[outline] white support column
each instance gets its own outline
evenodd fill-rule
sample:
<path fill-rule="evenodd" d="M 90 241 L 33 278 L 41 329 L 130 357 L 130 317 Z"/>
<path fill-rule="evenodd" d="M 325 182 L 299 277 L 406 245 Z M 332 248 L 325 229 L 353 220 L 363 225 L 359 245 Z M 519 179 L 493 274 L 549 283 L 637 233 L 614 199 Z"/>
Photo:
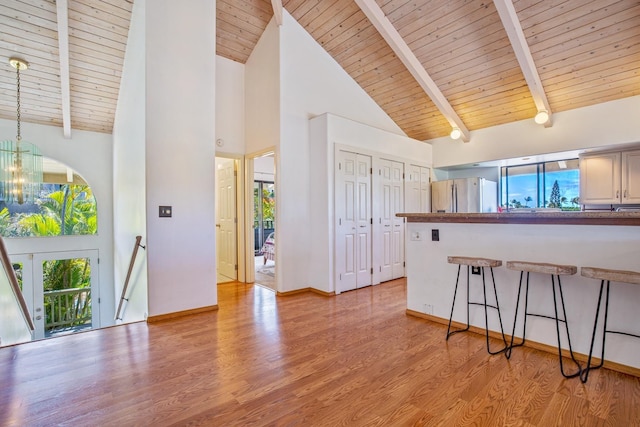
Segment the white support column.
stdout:
<path fill-rule="evenodd" d="M 146 2 L 146 154 L 147 254 L 149 293 L 149 313 L 151 317 L 178 312 L 213 309 L 217 303 L 215 241 L 215 93 L 216 3 L 209 0 L 191 0 L 178 2 L 171 0 L 155 0 Z M 171 217 L 159 217 L 159 206 L 171 206 Z"/>

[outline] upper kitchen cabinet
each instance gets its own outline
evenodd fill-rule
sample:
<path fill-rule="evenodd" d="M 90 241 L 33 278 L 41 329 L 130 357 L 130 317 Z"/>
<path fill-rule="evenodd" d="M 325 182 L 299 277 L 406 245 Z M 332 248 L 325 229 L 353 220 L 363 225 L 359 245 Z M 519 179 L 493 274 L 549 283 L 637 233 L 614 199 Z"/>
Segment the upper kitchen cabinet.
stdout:
<path fill-rule="evenodd" d="M 622 203 L 640 203 L 640 150 L 636 150 L 634 151 L 622 152 Z"/>
<path fill-rule="evenodd" d="M 580 159 L 580 200 L 582 204 L 631 204 L 640 203 L 640 150 L 632 151 L 597 153 L 582 155 Z"/>

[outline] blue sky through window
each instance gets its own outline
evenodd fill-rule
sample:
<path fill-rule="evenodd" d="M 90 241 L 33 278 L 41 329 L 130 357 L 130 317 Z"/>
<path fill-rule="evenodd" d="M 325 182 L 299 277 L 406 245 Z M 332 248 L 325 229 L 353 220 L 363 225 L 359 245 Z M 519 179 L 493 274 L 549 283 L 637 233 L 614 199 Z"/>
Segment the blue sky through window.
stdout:
<path fill-rule="evenodd" d="M 561 205 L 565 208 L 574 208 L 579 206 L 571 202 L 579 197 L 579 170 L 577 166 L 577 160 L 571 161 L 571 165 L 566 169 L 557 169 L 557 162 L 549 162 L 543 168 L 541 163 L 539 168 L 535 165 L 515 166 L 501 169 L 501 206 L 518 207 L 548 207 L 554 182 L 557 180 L 560 193 Z M 508 195 L 504 169 L 508 169 Z M 557 170 L 549 171 L 551 165 Z M 543 181 L 544 183 L 544 195 L 542 189 Z M 541 192 L 536 188 L 539 184 Z M 543 175 L 543 169 L 547 169 Z"/>

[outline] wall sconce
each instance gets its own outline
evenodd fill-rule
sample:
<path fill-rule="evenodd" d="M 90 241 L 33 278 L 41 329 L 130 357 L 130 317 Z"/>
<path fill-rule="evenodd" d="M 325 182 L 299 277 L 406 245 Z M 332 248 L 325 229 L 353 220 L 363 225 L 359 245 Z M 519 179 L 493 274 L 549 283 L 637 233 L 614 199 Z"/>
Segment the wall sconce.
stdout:
<path fill-rule="evenodd" d="M 455 140 L 457 140 L 461 138 L 462 134 L 461 130 L 459 129 L 460 128 L 454 127 L 451 132 L 450 135 L 451 138 Z"/>

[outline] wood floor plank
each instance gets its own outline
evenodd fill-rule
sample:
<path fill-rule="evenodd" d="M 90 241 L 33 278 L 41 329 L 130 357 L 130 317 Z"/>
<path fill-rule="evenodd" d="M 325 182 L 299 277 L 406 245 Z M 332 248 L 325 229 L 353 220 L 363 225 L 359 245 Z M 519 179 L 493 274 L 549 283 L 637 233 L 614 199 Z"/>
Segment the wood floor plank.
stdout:
<path fill-rule="evenodd" d="M 446 326 L 406 315 L 406 281 L 399 280 L 330 297 L 309 293 L 280 297 L 262 287 L 236 283 L 218 285 L 218 310 L 152 324 L 136 323 L 0 349 L 0 426 L 108 425 L 323 426 L 441 426 L 464 425 L 487 426 L 610 425 L 634 425 L 632 420 L 640 420 L 640 379 L 604 369 L 591 372 L 588 384 L 562 378 L 555 355 L 527 348 L 515 348 L 509 361 L 502 355 L 488 356 L 484 336 L 471 333 L 456 334 L 445 342 Z M 501 344 L 499 340 L 491 340 L 492 349 Z"/>

